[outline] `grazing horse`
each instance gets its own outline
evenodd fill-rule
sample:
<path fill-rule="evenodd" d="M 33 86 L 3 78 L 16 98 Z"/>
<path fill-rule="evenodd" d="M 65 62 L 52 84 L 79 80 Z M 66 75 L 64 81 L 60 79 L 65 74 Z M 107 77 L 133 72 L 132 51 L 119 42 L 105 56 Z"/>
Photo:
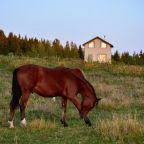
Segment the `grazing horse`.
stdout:
<path fill-rule="evenodd" d="M 14 113 L 16 109 L 19 105 L 20 109 L 21 115 L 21 123 L 26 126 L 26 122 L 25 107 L 26 109 L 28 99 L 31 93 L 36 93 L 41 96 L 46 97 L 52 97 L 61 96 L 62 100 L 62 107 L 61 122 L 64 126 L 68 126 L 66 120 L 66 114 L 67 100 L 70 100 L 75 106 L 78 110 L 80 115 L 88 126 L 91 126 L 91 123 L 87 115 L 90 110 L 96 105 L 97 105 L 100 98 L 97 98 L 96 95 L 95 91 L 92 85 L 86 80 L 84 75 L 82 71 L 79 69 L 72 69 L 60 67 L 58 68 L 51 69 L 39 66 L 38 65 L 28 64 L 29 65 L 24 65 L 18 68 L 13 71 L 12 90 L 12 99 L 10 103 L 10 107 L 9 120 L 10 128 L 14 128 L 13 121 Z M 80 102 L 77 97 L 78 92 L 82 97 L 82 101 Z"/>

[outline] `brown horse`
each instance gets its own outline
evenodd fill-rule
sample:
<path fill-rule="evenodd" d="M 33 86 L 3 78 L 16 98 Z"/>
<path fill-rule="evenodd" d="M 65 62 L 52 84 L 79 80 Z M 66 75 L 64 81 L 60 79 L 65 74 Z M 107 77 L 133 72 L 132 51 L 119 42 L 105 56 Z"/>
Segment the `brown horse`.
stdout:
<path fill-rule="evenodd" d="M 12 92 L 12 99 L 10 103 L 10 109 L 9 118 L 10 128 L 14 127 L 13 122 L 14 112 L 17 107 L 20 106 L 21 118 L 21 124 L 26 125 L 25 113 L 25 109 L 27 104 L 28 99 L 31 93 L 35 92 L 41 96 L 46 97 L 52 97 L 61 96 L 62 100 L 62 109 L 61 122 L 64 126 L 68 126 L 66 122 L 66 114 L 67 100 L 70 100 L 75 106 L 78 110 L 80 114 L 81 118 L 83 118 L 86 124 L 90 125 L 91 127 L 91 123 L 87 115 L 90 110 L 97 104 L 100 99 L 96 97 L 96 95 L 95 91 L 93 87 L 85 78 L 84 74 L 80 69 L 58 68 L 51 69 L 35 65 L 29 64 L 30 65 L 25 65 L 18 68 L 13 71 Z M 77 97 L 78 92 L 79 93 L 80 93 L 82 97 L 82 101 L 80 102 Z"/>

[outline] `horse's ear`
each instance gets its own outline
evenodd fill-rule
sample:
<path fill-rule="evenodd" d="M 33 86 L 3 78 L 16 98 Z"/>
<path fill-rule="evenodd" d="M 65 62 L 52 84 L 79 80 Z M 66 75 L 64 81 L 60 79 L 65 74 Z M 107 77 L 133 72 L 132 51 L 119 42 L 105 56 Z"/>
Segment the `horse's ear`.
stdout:
<path fill-rule="evenodd" d="M 97 100 L 99 101 L 103 98 L 99 98 Z"/>
<path fill-rule="evenodd" d="M 101 99 L 102 98 L 97 98 L 96 106 L 97 106 L 99 102 Z"/>

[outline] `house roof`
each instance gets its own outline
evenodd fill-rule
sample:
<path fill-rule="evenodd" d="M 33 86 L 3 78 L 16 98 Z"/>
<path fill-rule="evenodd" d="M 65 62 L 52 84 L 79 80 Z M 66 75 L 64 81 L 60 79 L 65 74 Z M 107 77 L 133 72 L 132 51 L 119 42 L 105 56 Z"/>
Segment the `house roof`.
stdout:
<path fill-rule="evenodd" d="M 94 38 L 84 43 L 83 46 L 84 46 L 89 43 L 96 39 L 98 39 L 104 42 L 109 45 L 110 45 L 111 48 L 114 46 L 105 40 L 97 36 L 97 37 Z"/>

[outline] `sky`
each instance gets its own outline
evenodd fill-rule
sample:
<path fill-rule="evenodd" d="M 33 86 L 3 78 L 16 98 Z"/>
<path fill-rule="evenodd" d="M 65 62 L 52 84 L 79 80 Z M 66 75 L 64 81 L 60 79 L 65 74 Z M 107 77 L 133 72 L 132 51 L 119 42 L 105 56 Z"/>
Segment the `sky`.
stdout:
<path fill-rule="evenodd" d="M 97 36 L 104 38 L 104 34 L 107 41 L 114 45 L 114 47 L 112 50 L 113 54 L 117 50 L 120 52 L 124 52 L 128 51 L 129 53 L 133 54 L 133 52 L 140 52 L 140 50 L 144 50 L 144 0 L 0 0 L 0 27 L 4 32 L 7 36 L 11 32 L 17 35 L 19 34 L 24 37 L 25 35 L 29 38 L 33 38 L 44 39 L 52 41 L 57 37 L 62 43 L 64 46 L 66 41 L 74 41 L 77 45 L 81 45 L 91 39 Z"/>

